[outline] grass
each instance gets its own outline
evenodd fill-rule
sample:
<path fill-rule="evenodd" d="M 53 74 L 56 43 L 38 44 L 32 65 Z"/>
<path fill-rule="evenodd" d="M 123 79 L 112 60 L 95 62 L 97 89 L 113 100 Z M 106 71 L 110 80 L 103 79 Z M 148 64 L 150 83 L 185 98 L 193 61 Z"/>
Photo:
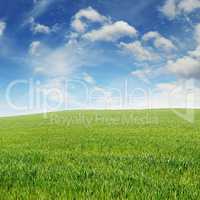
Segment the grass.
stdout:
<path fill-rule="evenodd" d="M 0 119 L 0 199 L 73 199 L 181 199 L 199 199 L 200 193 L 200 110 L 195 110 L 195 123 L 189 123 L 178 117 L 170 110 L 155 110 L 149 111 L 74 111 L 48 114 L 45 118 L 41 115 L 26 116 Z"/>

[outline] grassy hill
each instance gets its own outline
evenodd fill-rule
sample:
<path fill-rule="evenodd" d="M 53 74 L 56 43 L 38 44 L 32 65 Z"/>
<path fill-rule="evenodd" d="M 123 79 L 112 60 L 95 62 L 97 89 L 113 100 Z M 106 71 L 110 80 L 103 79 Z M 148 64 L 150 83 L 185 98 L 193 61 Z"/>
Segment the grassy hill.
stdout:
<path fill-rule="evenodd" d="M 198 199 L 200 191 L 200 111 L 195 110 L 195 123 L 189 123 L 178 117 L 170 110 L 155 110 L 147 111 L 73 111 L 57 113 L 51 113 L 46 116 L 38 115 L 8 118 L 4 118 L 0 119 L 0 199 L 95 199 Z"/>

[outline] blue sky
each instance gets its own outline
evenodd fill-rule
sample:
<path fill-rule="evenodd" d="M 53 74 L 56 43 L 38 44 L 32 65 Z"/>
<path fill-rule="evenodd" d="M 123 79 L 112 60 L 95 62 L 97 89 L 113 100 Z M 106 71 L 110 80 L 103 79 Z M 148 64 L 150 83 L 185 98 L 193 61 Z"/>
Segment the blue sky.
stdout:
<path fill-rule="evenodd" d="M 150 0 L 146 1 L 136 0 L 115 0 L 111 1 L 95 0 L 15 0 L 0 1 L 0 115 L 11 115 L 56 110 L 75 109 L 108 108 L 112 109 L 135 108 L 181 107 L 199 107 L 200 49 L 200 0 Z M 188 97 L 188 84 L 192 96 Z"/>

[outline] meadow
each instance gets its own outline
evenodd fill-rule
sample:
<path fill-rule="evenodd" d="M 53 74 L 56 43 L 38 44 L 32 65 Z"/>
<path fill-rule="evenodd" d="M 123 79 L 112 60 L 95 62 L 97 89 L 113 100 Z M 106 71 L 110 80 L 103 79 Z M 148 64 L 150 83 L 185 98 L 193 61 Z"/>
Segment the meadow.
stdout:
<path fill-rule="evenodd" d="M 101 111 L 69 111 L 57 113 L 50 113 L 45 116 L 41 115 L 1 118 L 0 121 L 0 199 L 10 200 L 15 199 L 50 199 L 54 200 L 59 199 L 115 199 L 198 199 L 200 195 L 200 110 L 194 110 L 195 119 L 194 123 L 190 123 L 179 117 L 171 110 L 151 110 Z"/>

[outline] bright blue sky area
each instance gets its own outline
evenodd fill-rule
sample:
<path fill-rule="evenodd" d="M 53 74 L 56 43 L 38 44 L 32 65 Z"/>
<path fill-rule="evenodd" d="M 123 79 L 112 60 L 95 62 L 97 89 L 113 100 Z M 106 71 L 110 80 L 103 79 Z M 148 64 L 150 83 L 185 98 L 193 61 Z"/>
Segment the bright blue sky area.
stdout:
<path fill-rule="evenodd" d="M 176 87 L 182 81 L 194 80 L 198 82 L 200 71 L 200 39 L 200 16 L 200 0 L 150 0 L 146 1 L 136 0 L 115 0 L 111 1 L 97 0 L 14 0 L 0 1 L 0 115 L 5 115 L 42 111 L 39 107 L 17 111 L 9 106 L 6 97 L 6 90 L 11 82 L 21 79 L 39 81 L 41 90 L 52 88 L 61 89 L 64 85 L 64 80 L 78 80 L 86 84 L 89 90 L 96 90 L 111 95 L 108 88 L 123 89 L 124 82 L 128 80 L 129 90 L 140 87 L 146 90 L 154 90 L 156 98 L 160 98 L 159 103 L 165 98 L 163 92 L 167 93 L 171 88 Z M 17 85 L 14 89 L 12 96 L 16 105 L 26 104 L 28 92 L 26 87 Z M 80 88 L 76 88 L 70 95 L 74 101 L 68 108 L 95 108 L 95 105 L 81 104 Z M 57 99 L 56 94 L 50 94 L 50 101 L 55 103 Z M 156 104 L 152 107 L 167 107 L 166 102 Z M 138 105 L 124 106 L 136 108 Z M 62 109 L 66 109 L 63 102 Z"/>

